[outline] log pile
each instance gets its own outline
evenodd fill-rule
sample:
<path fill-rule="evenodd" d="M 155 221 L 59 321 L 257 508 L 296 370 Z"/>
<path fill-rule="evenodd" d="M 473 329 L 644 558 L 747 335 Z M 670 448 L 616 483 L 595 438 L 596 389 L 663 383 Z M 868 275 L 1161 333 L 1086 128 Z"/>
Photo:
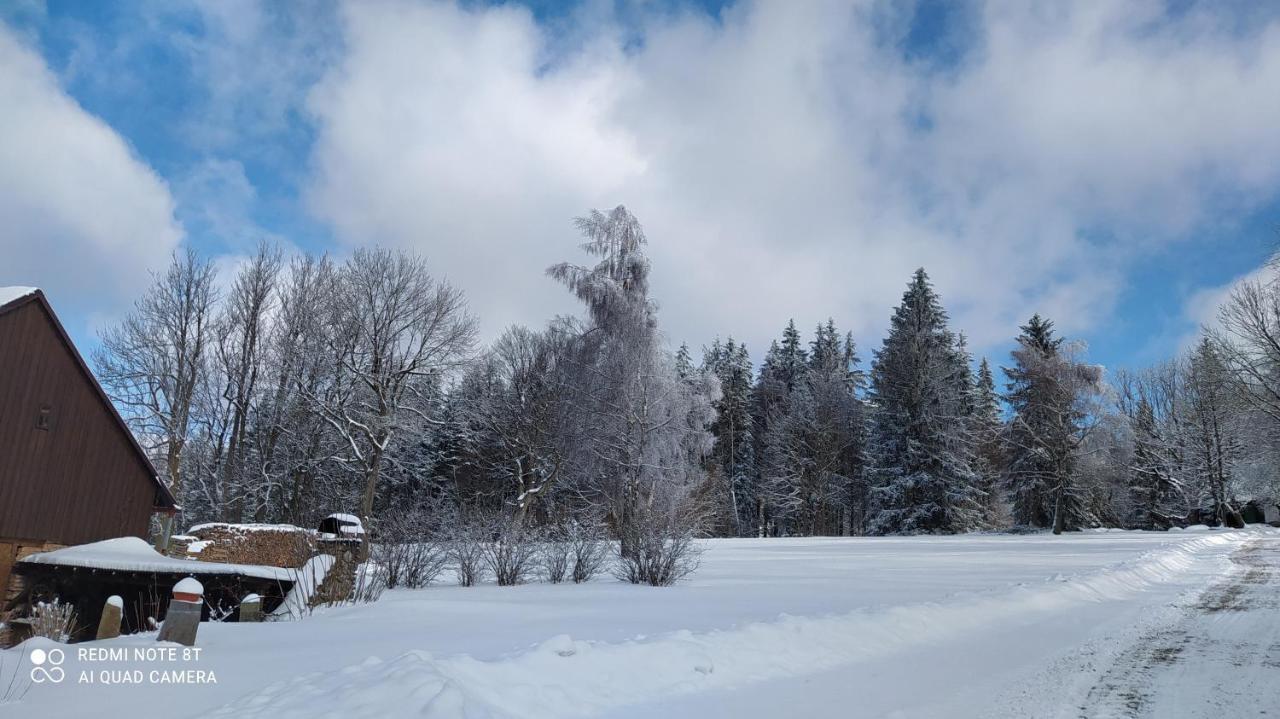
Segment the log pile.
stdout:
<path fill-rule="evenodd" d="M 237 524 L 214 523 L 199 525 L 190 529 L 187 534 L 196 540 L 184 542 L 184 556 L 202 561 L 238 564 L 251 564 L 289 568 L 302 567 L 316 552 L 316 540 L 313 531 L 289 525 Z"/>
<path fill-rule="evenodd" d="M 358 538 L 345 537 L 339 538 L 323 534 L 317 541 L 317 553 L 333 556 L 335 561 L 311 599 L 311 606 L 345 601 L 350 597 L 355 586 L 358 565 L 367 559 L 366 543 Z"/>

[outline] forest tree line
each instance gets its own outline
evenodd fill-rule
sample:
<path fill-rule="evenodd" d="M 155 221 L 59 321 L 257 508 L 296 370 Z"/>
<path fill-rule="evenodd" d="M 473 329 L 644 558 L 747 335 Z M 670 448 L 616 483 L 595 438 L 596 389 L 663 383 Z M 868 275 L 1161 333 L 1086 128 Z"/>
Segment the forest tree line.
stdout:
<path fill-rule="evenodd" d="M 461 291 L 433 275 L 422 258 L 404 251 L 360 249 L 343 262 L 312 254 L 287 258 L 265 244 L 228 279 L 194 251 L 179 252 L 120 323 L 104 332 L 94 359 L 99 377 L 183 505 L 182 521 L 283 522 L 311 526 L 328 512 L 356 512 L 375 530 L 410 512 L 438 527 L 483 514 L 514 528 L 583 522 L 605 527 L 625 544 L 656 536 L 752 536 L 941 533 L 1018 528 L 1063 531 L 1099 526 L 1158 529 L 1194 523 L 1239 525 L 1244 500 L 1274 501 L 1278 495 L 1274 456 L 1280 406 L 1280 275 L 1239 285 L 1221 309 L 1220 321 L 1188 353 L 1147 369 L 1109 373 L 1085 360 L 1083 344 L 1059 337 L 1050 318 L 1028 319 L 1005 366 L 973 357 L 922 268 L 910 280 L 882 343 L 865 361 L 852 338 L 828 319 L 806 340 L 792 321 L 756 363 L 742 342 L 715 339 L 699 352 L 665 346 L 650 289 L 646 239 L 638 221 L 622 206 L 576 220 L 590 264 L 557 263 L 546 272 L 583 303 L 581 315 L 556 317 L 540 328 L 512 326 L 488 347 L 477 346 L 476 322 Z"/>

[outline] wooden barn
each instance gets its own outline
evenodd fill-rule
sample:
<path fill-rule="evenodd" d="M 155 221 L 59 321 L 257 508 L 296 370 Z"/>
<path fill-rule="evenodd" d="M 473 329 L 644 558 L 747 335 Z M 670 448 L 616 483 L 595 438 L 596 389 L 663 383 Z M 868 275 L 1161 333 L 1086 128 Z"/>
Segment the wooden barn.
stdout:
<path fill-rule="evenodd" d="M 147 538 L 152 513 L 173 513 L 177 503 L 72 343 L 41 290 L 30 288 L 0 288 L 0 601 L 0 610 L 12 598 L 11 573 L 14 562 L 36 552 L 128 536 Z"/>

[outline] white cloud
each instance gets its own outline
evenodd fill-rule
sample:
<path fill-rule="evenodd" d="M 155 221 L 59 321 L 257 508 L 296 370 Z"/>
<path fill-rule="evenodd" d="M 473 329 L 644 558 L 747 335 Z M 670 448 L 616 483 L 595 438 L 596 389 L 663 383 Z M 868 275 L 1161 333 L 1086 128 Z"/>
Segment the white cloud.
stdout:
<path fill-rule="evenodd" d="M 1183 304 L 1181 317 L 1186 330 L 1178 342 L 1178 350 L 1185 350 L 1194 346 L 1201 338 L 1205 329 L 1213 330 L 1221 328 L 1219 311 L 1237 289 L 1249 283 L 1266 283 L 1275 280 L 1277 267 L 1269 261 L 1218 286 L 1201 288 L 1189 294 Z"/>
<path fill-rule="evenodd" d="M 663 323 L 675 341 L 703 342 L 719 332 L 746 338 L 757 356 L 790 316 L 809 326 L 830 314 L 865 340 L 877 337 L 914 267 L 927 266 L 957 321 L 979 349 L 1008 338 L 1031 311 L 1045 312 L 1066 332 L 1081 333 L 1108 317 L 1130 264 L 1181 239 L 1224 204 L 1247 208 L 1275 198 L 1280 180 L 1280 23 L 1256 17 L 1244 31 L 1207 9 L 1165 18 L 1165 2 L 1141 0 L 1129 3 L 989 3 L 973 24 L 980 37 L 960 66 L 937 71 L 904 60 L 877 3 L 750 3 L 729 8 L 717 19 L 694 13 L 641 15 L 640 41 L 594 13 L 578 19 L 568 44 L 514 6 L 463 10 L 450 3 L 354 2 L 343 9 L 344 54 L 311 94 L 309 105 L 318 127 L 310 205 L 348 244 L 387 243 L 418 248 L 468 293 L 491 334 L 508 320 L 537 324 L 555 312 L 574 309 L 565 292 L 541 276 L 544 266 L 575 255 L 571 216 L 624 202 L 640 217 L 650 236 Z"/>
<path fill-rule="evenodd" d="M 118 134 L 67 96 L 39 56 L 22 44 L 4 25 L 0 24 L 0 125 L 0 284 L 40 285 L 64 316 L 79 313 L 85 317 L 103 307 L 117 309 L 127 304 L 149 280 L 148 269 L 162 265 L 183 234 L 174 216 L 174 203 L 163 180 L 144 164 Z"/>

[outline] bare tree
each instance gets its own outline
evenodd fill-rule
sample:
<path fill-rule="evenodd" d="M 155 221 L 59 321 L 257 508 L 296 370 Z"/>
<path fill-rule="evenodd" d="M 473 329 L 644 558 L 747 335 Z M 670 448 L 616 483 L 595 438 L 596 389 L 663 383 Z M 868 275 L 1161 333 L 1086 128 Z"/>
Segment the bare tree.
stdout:
<path fill-rule="evenodd" d="M 137 435 L 162 462 L 161 467 L 169 487 L 181 503 L 184 496 L 183 461 L 197 388 L 205 375 L 217 293 L 214 288 L 214 266 L 190 249 L 174 255 L 166 272 L 158 276 L 124 321 L 101 334 L 102 345 L 94 355 L 98 378 Z M 162 535 L 167 535 L 169 527 L 165 526 Z"/>
<path fill-rule="evenodd" d="M 501 336 L 474 371 L 476 391 L 465 395 L 461 404 L 464 417 L 476 430 L 471 438 L 485 444 L 476 456 L 492 478 L 508 486 L 513 498 L 513 522 L 521 526 L 532 509 L 549 495 L 569 460 L 570 448 L 580 440 L 579 431 L 582 427 L 572 401 L 574 337 L 559 323 L 542 332 L 535 332 L 523 327 L 512 327 Z"/>
<path fill-rule="evenodd" d="M 341 270 L 340 282 L 330 304 L 328 321 L 323 328 L 323 344 L 333 368 L 329 382 L 319 391 L 302 388 L 312 398 L 315 410 L 343 440 L 348 453 L 347 460 L 359 481 L 359 511 L 366 520 L 372 515 L 381 474 L 393 443 L 403 429 L 414 423 L 439 423 L 431 414 L 429 395 L 443 376 L 460 366 L 470 352 L 476 329 L 460 291 L 430 275 L 423 260 L 407 253 L 378 249 L 360 249 Z"/>
<path fill-rule="evenodd" d="M 280 292 L 280 303 L 270 330 L 266 355 L 270 384 L 255 423 L 256 444 L 259 448 L 260 485 L 255 500 L 255 516 L 265 516 L 279 492 L 275 517 L 296 523 L 313 514 L 314 505 L 323 504 L 326 492 L 317 483 L 335 468 L 332 458 L 343 454 L 343 446 L 311 402 L 328 380 L 334 365 L 327 360 L 324 326 L 338 283 L 337 269 L 327 258 L 306 256 L 293 260 Z"/>
<path fill-rule="evenodd" d="M 239 521 L 243 518 L 244 492 L 236 486 L 244 484 L 246 465 L 250 452 L 250 418 L 257 395 L 259 378 L 263 367 L 263 348 L 269 314 L 274 310 L 274 294 L 282 263 L 279 249 L 262 244 L 252 258 L 241 270 L 227 298 L 216 331 L 215 355 L 220 378 L 220 399 L 226 404 L 228 417 L 226 453 L 219 474 L 219 494 L 224 521 Z"/>
<path fill-rule="evenodd" d="M 1238 415 L 1234 407 L 1230 384 L 1231 379 L 1215 345 L 1206 339 L 1191 356 L 1188 365 L 1186 389 L 1188 414 L 1187 429 L 1192 467 L 1198 476 L 1214 520 L 1226 526 L 1243 527 L 1243 521 L 1232 503 L 1230 487 L 1233 467 L 1239 452 L 1238 433 L 1233 421 Z"/>
<path fill-rule="evenodd" d="M 1181 430 L 1181 417 L 1184 411 L 1183 395 L 1186 385 L 1182 363 L 1167 362 L 1137 374 L 1123 371 L 1118 372 L 1115 381 L 1118 408 L 1127 420 L 1133 446 L 1129 469 L 1127 523 L 1131 526 L 1148 529 L 1165 529 L 1185 521 L 1190 507 L 1186 477 L 1184 434 Z"/>
<path fill-rule="evenodd" d="M 1219 326 L 1209 333 L 1222 362 L 1235 375 L 1239 396 L 1257 410 L 1275 422 L 1280 422 L 1280 287 L 1277 276 L 1265 281 L 1246 281 L 1237 286 L 1219 310 Z"/>

